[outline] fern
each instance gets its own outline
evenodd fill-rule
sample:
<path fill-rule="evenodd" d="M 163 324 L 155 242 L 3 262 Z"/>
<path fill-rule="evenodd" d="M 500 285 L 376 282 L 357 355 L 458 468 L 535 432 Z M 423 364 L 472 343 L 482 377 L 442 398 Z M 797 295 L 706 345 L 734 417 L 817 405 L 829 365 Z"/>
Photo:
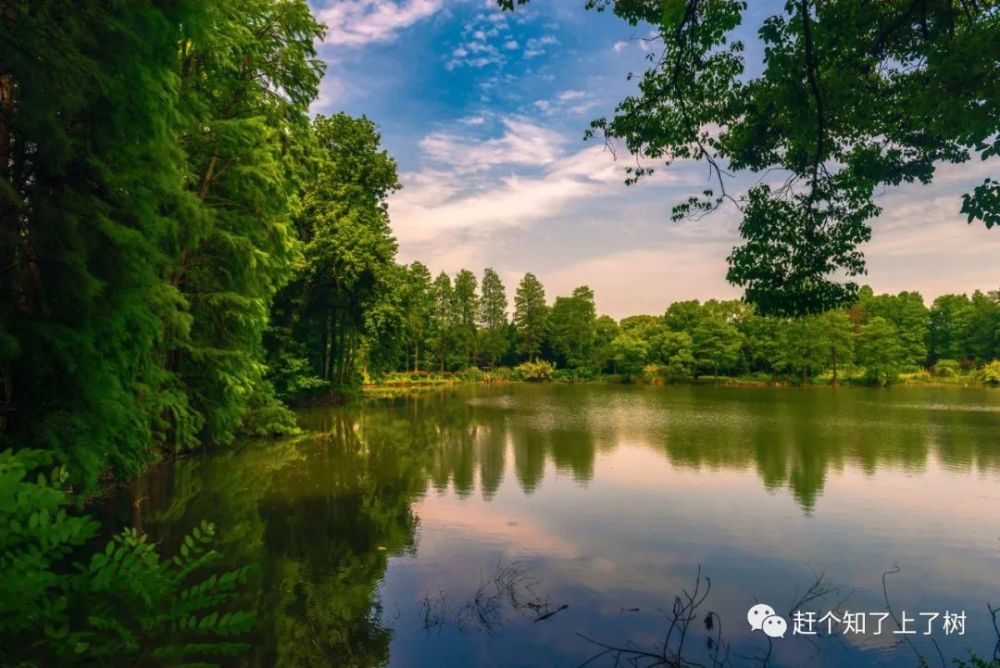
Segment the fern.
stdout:
<path fill-rule="evenodd" d="M 92 518 L 66 513 L 65 470 L 55 467 L 47 476 L 36 471 L 52 462 L 42 451 L 0 451 L 0 634 L 6 640 L 0 647 L 0 665 L 107 665 L 118 664 L 210 666 L 218 659 L 237 655 L 249 649 L 244 639 L 254 626 L 254 614 L 240 607 L 240 594 L 253 570 L 250 565 L 228 570 L 219 568 L 223 556 L 214 549 L 215 526 L 204 522 L 183 539 L 176 555 L 163 557 L 145 535 L 133 529 L 123 530 L 98 551 L 92 544 L 99 525 Z"/>

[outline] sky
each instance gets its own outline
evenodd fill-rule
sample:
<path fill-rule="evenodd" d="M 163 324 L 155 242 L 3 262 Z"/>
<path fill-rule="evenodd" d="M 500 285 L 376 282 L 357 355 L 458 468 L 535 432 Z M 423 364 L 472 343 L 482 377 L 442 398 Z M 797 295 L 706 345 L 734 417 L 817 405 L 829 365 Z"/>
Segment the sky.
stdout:
<path fill-rule="evenodd" d="M 698 220 L 670 221 L 671 206 L 708 185 L 706 166 L 689 162 L 658 169 L 652 177 L 631 187 L 624 184 L 624 170 L 632 158 L 606 150 L 602 141 L 582 140 L 591 119 L 612 113 L 617 102 L 637 89 L 627 75 L 645 71 L 645 56 L 653 47 L 647 26 L 631 27 L 611 14 L 583 11 L 584 0 L 537 0 L 513 13 L 500 13 L 493 0 L 310 0 L 316 15 L 329 27 L 319 51 L 328 66 L 313 112 L 365 115 L 377 123 L 385 146 L 398 163 L 403 188 L 390 199 L 390 215 L 401 262 L 422 261 L 434 274 L 468 268 L 478 275 L 488 266 L 501 274 L 510 296 L 525 271 L 538 275 L 550 301 L 584 283 L 594 289 L 599 312 L 618 318 L 641 313 L 662 313 L 671 302 L 686 299 L 735 298 L 742 293 L 725 282 L 726 257 L 738 241 L 738 211 L 728 207 Z M 931 186 L 906 185 L 879 193 L 883 214 L 874 222 L 872 240 L 864 246 L 869 273 L 860 279 L 879 292 L 919 290 L 928 302 L 942 293 L 1000 289 L 1000 231 L 965 223 L 959 198 L 988 176 L 1000 176 L 997 160 L 944 166 Z M 755 15 L 749 15 L 743 29 L 750 71 L 760 51 L 753 36 Z M 753 182 L 750 175 L 736 175 L 735 192 Z M 768 3 L 754 3 L 751 11 L 766 12 Z"/>

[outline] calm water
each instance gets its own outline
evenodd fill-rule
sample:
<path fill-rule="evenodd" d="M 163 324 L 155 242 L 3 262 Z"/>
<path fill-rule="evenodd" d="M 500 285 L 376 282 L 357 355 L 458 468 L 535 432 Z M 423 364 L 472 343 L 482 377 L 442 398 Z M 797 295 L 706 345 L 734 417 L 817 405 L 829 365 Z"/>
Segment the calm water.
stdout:
<path fill-rule="evenodd" d="M 707 661 L 705 614 L 714 611 L 712 635 L 720 630 L 732 665 L 750 665 L 771 651 L 770 666 L 916 665 L 914 649 L 941 663 L 927 637 L 893 635 L 891 619 L 875 636 L 876 616 L 867 616 L 867 634 L 801 636 L 770 640 L 746 622 L 747 608 L 760 600 L 787 618 L 819 573 L 835 591 L 799 606 L 799 612 L 883 612 L 882 575 L 897 563 L 901 571 L 886 578 L 893 608 L 916 619 L 909 625 L 923 634 L 930 612 L 966 611 L 965 636 L 944 635 L 940 618 L 932 623 L 933 637 L 950 660 L 972 648 L 991 656 L 995 640 L 986 604 L 1000 604 L 1000 392 L 976 389 L 794 390 L 512 385 L 306 412 L 300 416 L 305 435 L 160 467 L 138 485 L 142 514 L 131 519 L 169 546 L 204 517 L 218 524 L 229 559 L 261 563 L 255 584 L 261 622 L 250 666 L 578 666 L 601 650 L 578 634 L 609 644 L 657 649 L 667 630 L 674 596 L 695 586 L 699 570 L 711 579 L 711 589 L 685 639 L 684 655 L 692 661 Z M 613 665 L 610 654 L 590 665 Z"/>

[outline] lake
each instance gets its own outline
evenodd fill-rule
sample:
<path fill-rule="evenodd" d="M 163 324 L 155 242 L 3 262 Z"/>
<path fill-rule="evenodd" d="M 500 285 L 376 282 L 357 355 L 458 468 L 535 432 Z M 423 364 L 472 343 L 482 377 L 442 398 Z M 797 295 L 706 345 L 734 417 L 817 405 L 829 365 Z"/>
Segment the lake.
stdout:
<path fill-rule="evenodd" d="M 654 654 L 679 651 L 687 660 L 710 665 L 712 655 L 733 665 L 816 666 L 915 666 L 919 652 L 935 665 L 972 650 L 991 656 L 996 638 L 986 603 L 1000 604 L 1000 391 L 973 388 L 785 389 L 516 384 L 492 387 L 465 386 L 439 393 L 302 412 L 303 435 L 288 440 L 253 443 L 158 466 L 133 489 L 140 510 L 127 519 L 169 547 L 204 518 L 217 524 L 228 561 L 260 563 L 252 587 L 261 620 L 249 664 L 256 666 L 579 666 L 608 647 L 627 647 Z M 768 604 L 789 626 L 782 639 L 751 628 L 746 613 L 757 603 Z M 677 594 L 704 595 L 704 601 L 683 608 L 663 652 Z M 885 615 L 884 572 L 892 612 L 909 635 Z M 125 502 L 107 512 L 125 516 L 133 505 Z M 588 665 L 614 665 L 614 651 Z M 868 621 L 864 634 L 855 627 L 859 615 Z M 960 635 L 957 613 L 966 614 Z"/>

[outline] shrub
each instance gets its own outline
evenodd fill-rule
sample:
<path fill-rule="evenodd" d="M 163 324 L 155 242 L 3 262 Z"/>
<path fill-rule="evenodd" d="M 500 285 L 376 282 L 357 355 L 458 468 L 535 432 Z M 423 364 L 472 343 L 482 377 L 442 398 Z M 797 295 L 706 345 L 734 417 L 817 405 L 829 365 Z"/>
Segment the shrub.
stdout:
<path fill-rule="evenodd" d="M 662 384 L 666 378 L 668 370 L 666 366 L 658 364 L 648 364 L 642 368 L 642 382 L 649 384 Z"/>
<path fill-rule="evenodd" d="M 985 365 L 983 372 L 983 379 L 987 384 L 995 386 L 1000 384 L 1000 360 L 993 360 Z"/>
<path fill-rule="evenodd" d="M 518 374 L 521 379 L 528 382 L 544 382 L 553 380 L 556 374 L 556 370 L 554 365 L 546 361 L 539 360 L 537 361 L 527 361 L 517 366 L 514 371 Z"/>
<path fill-rule="evenodd" d="M 483 380 L 484 376 L 484 372 L 477 367 L 468 367 L 457 372 L 455 375 L 461 382 L 479 382 Z"/>
<path fill-rule="evenodd" d="M 961 364 L 959 361 L 951 359 L 941 359 L 943 360 L 938 360 L 934 367 L 934 375 L 938 377 L 949 378 L 958 375 L 961 369 Z"/>

